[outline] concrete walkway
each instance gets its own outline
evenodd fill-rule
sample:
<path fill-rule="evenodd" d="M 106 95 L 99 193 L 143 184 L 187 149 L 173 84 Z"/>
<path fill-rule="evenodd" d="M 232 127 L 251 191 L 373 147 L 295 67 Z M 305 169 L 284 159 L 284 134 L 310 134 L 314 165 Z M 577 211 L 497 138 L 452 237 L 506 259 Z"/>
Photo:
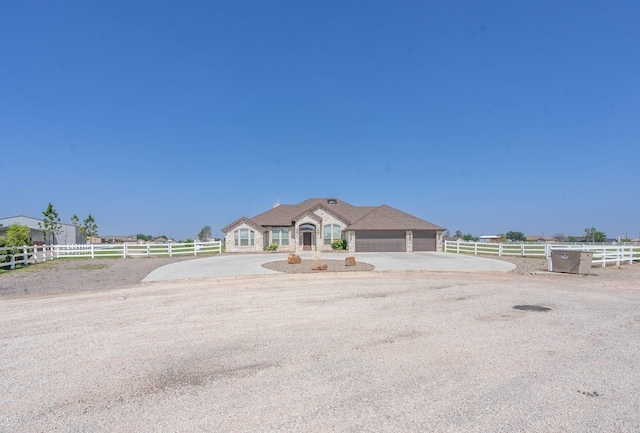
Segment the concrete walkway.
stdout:
<path fill-rule="evenodd" d="M 320 254 L 321 259 L 332 260 L 342 260 L 349 255 L 355 256 L 356 260 L 374 265 L 376 271 L 413 270 L 451 272 L 507 272 L 514 269 L 515 265 L 507 262 L 474 256 L 435 252 L 397 253 L 359 253 L 351 254 L 345 253 L 331 252 Z M 274 254 L 219 255 L 203 258 L 178 262 L 163 266 L 153 271 L 143 279 L 143 282 L 226 277 L 248 275 L 271 274 L 279 274 L 279 272 L 264 268 L 260 265 L 268 262 L 286 260 L 288 253 L 272 253 Z M 312 252 L 304 252 L 300 254 L 303 259 L 311 259 L 318 253 Z"/>

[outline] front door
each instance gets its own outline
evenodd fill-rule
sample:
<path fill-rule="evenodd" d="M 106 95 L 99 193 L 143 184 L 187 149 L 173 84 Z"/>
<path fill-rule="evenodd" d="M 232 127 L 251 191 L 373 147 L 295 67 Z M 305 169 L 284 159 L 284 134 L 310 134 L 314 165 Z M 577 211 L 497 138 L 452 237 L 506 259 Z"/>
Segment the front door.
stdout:
<path fill-rule="evenodd" d="M 312 250 L 312 233 L 310 232 L 303 232 L 303 250 Z"/>

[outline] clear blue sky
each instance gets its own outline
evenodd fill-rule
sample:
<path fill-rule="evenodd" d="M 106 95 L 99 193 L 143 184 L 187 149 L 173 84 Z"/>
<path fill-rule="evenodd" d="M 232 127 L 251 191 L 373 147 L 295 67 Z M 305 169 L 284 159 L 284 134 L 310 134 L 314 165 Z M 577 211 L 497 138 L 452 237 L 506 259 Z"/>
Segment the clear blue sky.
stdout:
<path fill-rule="evenodd" d="M 452 230 L 478 235 L 521 231 L 527 234 L 584 234 L 584 228 L 593 226 L 609 235 L 640 236 L 640 4 L 636 1 L 235 1 L 56 1 L 2 0 L 0 10 L 0 216 L 26 215 L 38 217 L 51 201 L 62 217 L 94 215 L 101 234 L 164 234 L 181 239 L 194 236 L 207 224 L 214 232 L 241 216 L 253 216 L 270 208 L 279 195 L 281 203 L 296 203 L 310 197 L 336 197 L 356 205 L 387 204 Z"/>

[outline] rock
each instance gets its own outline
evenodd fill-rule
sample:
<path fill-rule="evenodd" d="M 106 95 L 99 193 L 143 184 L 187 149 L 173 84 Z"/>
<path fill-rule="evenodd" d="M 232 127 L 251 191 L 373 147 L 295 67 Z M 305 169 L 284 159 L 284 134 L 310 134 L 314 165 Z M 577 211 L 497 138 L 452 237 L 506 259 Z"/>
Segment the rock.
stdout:
<path fill-rule="evenodd" d="M 300 256 L 295 254 L 289 254 L 287 260 L 289 264 L 301 264 L 302 262 L 302 260 Z"/>
<path fill-rule="evenodd" d="M 327 270 L 328 266 L 327 264 L 323 264 L 321 265 L 320 265 L 312 267 L 312 270 L 316 270 L 321 271 Z"/>
<path fill-rule="evenodd" d="M 356 262 L 355 257 L 351 256 L 345 258 L 345 266 L 356 266 Z"/>

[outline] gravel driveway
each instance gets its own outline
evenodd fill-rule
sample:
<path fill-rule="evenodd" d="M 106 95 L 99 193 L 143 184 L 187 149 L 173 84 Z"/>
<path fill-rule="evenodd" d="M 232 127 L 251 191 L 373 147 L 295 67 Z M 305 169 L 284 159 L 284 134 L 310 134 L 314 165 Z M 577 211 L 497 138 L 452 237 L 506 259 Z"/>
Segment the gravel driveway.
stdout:
<path fill-rule="evenodd" d="M 640 307 L 640 265 L 594 270 L 594 276 L 436 273 L 418 272 L 287 274 L 125 285 L 121 266 L 147 266 L 143 259 L 110 261 L 101 269 L 77 267 L 99 261 L 54 262 L 49 269 L 40 268 L 36 277 L 0 274 L 0 284 L 36 278 L 43 286 L 24 295 L 18 292 L 0 299 L 0 432 L 61 431 L 65 432 L 266 431 L 404 431 L 471 432 L 501 431 L 634 432 L 640 424 Z M 548 312 L 516 310 L 517 305 L 544 306 Z M 111 283 L 99 282 L 98 272 L 115 277 Z M 62 274 L 74 278 L 65 285 L 59 281 Z M 48 287 L 65 292 L 53 295 L 42 289 Z"/>

